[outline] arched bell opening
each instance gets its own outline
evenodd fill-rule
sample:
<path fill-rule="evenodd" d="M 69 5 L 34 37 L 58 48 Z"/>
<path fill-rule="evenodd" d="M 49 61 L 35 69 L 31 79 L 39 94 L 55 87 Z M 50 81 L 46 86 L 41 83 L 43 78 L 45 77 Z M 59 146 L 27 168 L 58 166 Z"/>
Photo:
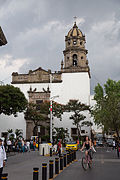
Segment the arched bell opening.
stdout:
<path fill-rule="evenodd" d="M 78 61 L 77 56 L 75 53 L 73 56 L 73 66 L 77 66 Z"/>

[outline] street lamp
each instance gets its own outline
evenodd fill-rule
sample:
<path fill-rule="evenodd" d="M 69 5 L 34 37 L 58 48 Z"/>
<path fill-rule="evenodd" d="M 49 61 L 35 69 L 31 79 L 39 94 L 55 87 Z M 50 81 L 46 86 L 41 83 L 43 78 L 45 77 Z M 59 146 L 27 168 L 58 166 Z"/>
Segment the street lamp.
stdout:
<path fill-rule="evenodd" d="M 54 99 L 59 97 L 59 95 L 55 96 L 54 96 L 50 98 L 50 142 L 52 143 L 53 142 L 52 135 L 52 102 Z"/>

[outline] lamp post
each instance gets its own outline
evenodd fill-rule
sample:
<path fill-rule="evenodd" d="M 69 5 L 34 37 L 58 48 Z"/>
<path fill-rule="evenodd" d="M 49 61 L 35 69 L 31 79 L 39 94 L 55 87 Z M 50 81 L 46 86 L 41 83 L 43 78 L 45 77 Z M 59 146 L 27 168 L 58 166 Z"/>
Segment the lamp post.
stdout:
<path fill-rule="evenodd" d="M 39 150 L 39 146 L 40 134 L 40 125 L 38 125 L 38 152 Z"/>
<path fill-rule="evenodd" d="M 54 96 L 50 98 L 50 142 L 52 143 L 53 142 L 52 135 L 52 102 L 55 98 L 60 97 L 58 95 L 56 96 Z"/>
<path fill-rule="evenodd" d="M 54 78 L 51 73 L 50 75 L 50 142 L 52 143 L 53 142 L 52 135 L 52 102 L 55 98 L 60 97 L 58 95 L 56 96 L 51 97 L 51 93 L 52 95 L 51 91 L 52 87 L 51 89 L 52 81 Z"/>

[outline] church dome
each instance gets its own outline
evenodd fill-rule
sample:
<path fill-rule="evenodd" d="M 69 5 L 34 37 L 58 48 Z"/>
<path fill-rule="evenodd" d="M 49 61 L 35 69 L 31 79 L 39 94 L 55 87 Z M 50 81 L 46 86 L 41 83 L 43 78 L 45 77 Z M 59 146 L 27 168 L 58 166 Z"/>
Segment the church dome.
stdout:
<path fill-rule="evenodd" d="M 75 22 L 73 27 L 68 33 L 67 37 L 77 37 L 75 36 L 83 37 L 83 35 L 81 31 L 80 32 L 80 28 L 79 30 L 76 24 L 76 22 Z"/>

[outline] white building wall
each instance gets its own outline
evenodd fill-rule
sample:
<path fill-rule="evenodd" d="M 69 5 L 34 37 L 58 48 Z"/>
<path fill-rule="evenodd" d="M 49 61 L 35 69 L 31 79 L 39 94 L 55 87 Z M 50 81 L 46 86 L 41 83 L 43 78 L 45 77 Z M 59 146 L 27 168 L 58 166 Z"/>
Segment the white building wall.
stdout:
<path fill-rule="evenodd" d="M 9 116 L 2 114 L 0 116 L 0 137 L 2 132 L 7 132 L 8 129 L 13 129 L 13 131 L 14 133 L 16 129 L 21 129 L 23 132 L 23 136 L 25 139 L 26 135 L 26 123 L 24 118 L 24 114 L 23 113 L 19 113 L 18 116 L 19 117 L 14 117 L 13 115 Z"/>
<path fill-rule="evenodd" d="M 53 100 L 55 101 L 62 104 L 66 104 L 70 99 L 77 99 L 83 103 L 89 105 L 90 101 L 90 81 L 89 76 L 87 72 L 81 72 L 79 73 L 62 73 L 62 83 L 40 83 L 20 84 L 14 84 L 15 87 L 19 87 L 26 97 L 28 100 L 28 95 L 27 90 L 28 92 L 31 86 L 33 91 L 36 87 L 37 90 L 35 91 L 42 91 L 43 89 L 43 88 L 47 90 L 48 85 L 49 86 L 51 91 L 51 97 L 58 95 L 59 95 L 59 97 Z M 15 130 L 16 129 L 23 129 L 24 136 L 25 138 L 26 130 L 26 126 L 23 114 L 19 114 L 17 118 L 16 118 L 12 116 L 6 116 L 2 115 L 1 117 L 1 121 L 0 132 L 6 131 L 10 128 Z M 69 116 L 66 112 L 63 117 L 63 121 L 61 121 L 54 119 L 54 125 L 57 127 L 61 127 L 68 128 L 69 126 L 69 132 L 71 131 L 71 127 L 76 127 L 72 125 L 72 120 L 69 120 Z M 89 120 L 88 115 L 87 116 L 87 120 Z"/>

